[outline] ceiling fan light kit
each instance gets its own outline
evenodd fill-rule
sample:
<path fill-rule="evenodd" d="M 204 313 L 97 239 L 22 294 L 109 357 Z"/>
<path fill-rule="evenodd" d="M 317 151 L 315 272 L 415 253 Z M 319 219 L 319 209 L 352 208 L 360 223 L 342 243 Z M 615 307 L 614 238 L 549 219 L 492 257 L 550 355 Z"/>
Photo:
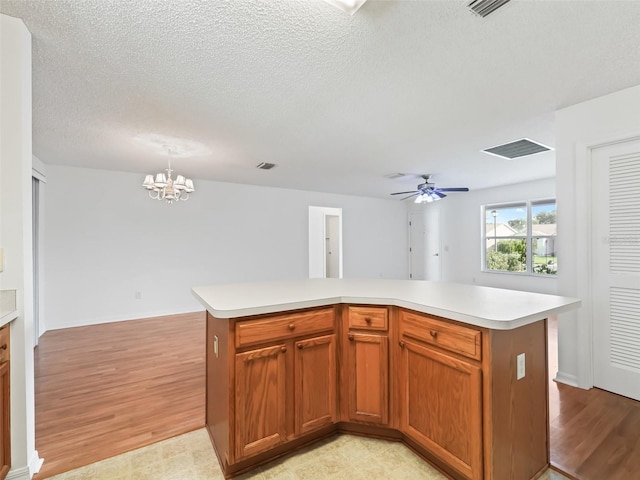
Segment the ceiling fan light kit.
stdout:
<path fill-rule="evenodd" d="M 190 197 L 190 193 L 195 192 L 193 181 L 181 175 L 177 175 L 175 181 L 172 177 L 173 170 L 171 168 L 171 156 L 172 150 L 171 146 L 165 146 L 168 156 L 168 168 L 164 170 L 168 173 L 157 173 L 154 180 L 154 175 L 146 175 L 145 179 L 142 186 L 149 191 L 150 198 L 157 200 L 163 200 L 170 204 L 176 201 L 187 201 Z"/>
<path fill-rule="evenodd" d="M 415 197 L 414 203 L 418 204 L 423 203 L 430 203 L 441 199 L 447 196 L 444 192 L 468 192 L 470 188 L 464 187 L 454 187 L 440 188 L 436 187 L 434 183 L 429 182 L 431 175 L 420 175 L 426 182 L 418 185 L 416 190 L 412 191 L 396 192 L 390 194 L 395 195 L 410 194 L 402 199 L 403 200 Z"/>

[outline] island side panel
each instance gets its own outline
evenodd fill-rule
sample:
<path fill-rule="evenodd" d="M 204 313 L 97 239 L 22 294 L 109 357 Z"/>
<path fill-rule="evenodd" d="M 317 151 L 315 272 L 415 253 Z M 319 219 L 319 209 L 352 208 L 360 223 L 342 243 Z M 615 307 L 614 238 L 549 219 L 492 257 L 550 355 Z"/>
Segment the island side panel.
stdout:
<path fill-rule="evenodd" d="M 234 320 L 216 318 L 207 311 L 206 349 L 206 425 L 213 443 L 220 464 L 226 472 L 230 461 L 229 454 L 230 430 L 230 408 L 232 392 L 230 388 L 230 357 L 233 358 L 231 350 L 234 346 L 229 343 L 233 336 L 231 331 Z M 215 355 L 214 345 L 216 336 L 218 356 Z"/>
<path fill-rule="evenodd" d="M 491 378 L 491 411 L 492 427 L 489 466 L 493 474 L 488 477 L 495 480 L 526 479 L 536 478 L 549 464 L 548 376 L 547 335 L 546 319 L 512 330 L 490 330 Z M 517 355 L 525 353 L 525 377 L 517 380 Z"/>

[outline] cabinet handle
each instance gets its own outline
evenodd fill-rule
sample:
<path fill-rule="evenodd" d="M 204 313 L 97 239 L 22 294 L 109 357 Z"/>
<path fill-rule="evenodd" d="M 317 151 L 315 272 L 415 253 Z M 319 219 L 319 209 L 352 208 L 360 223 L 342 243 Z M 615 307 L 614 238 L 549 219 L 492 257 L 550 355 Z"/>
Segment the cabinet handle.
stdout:
<path fill-rule="evenodd" d="M 403 341 L 399 341 L 399 344 L 400 348 L 405 348 L 405 342 Z"/>
<path fill-rule="evenodd" d="M 352 341 L 354 340 L 354 336 L 353 334 L 349 334 L 348 337 L 349 340 Z"/>
<path fill-rule="evenodd" d="M 7 349 L 7 345 L 6 343 L 1 346 L 0 347 L 1 350 L 5 350 Z"/>
<path fill-rule="evenodd" d="M 430 334 L 433 339 L 436 339 L 438 335 L 438 332 L 434 330 L 432 330 L 431 329 Z"/>
<path fill-rule="evenodd" d="M 287 347 L 286 346 L 282 346 L 280 350 L 281 350 L 282 353 L 286 353 L 287 349 Z"/>
<path fill-rule="evenodd" d="M 372 319 L 369 317 L 365 317 L 365 322 L 370 325 L 372 323 Z"/>
<path fill-rule="evenodd" d="M 295 325 L 293 323 L 288 325 L 289 330 L 293 331 L 295 329 Z"/>

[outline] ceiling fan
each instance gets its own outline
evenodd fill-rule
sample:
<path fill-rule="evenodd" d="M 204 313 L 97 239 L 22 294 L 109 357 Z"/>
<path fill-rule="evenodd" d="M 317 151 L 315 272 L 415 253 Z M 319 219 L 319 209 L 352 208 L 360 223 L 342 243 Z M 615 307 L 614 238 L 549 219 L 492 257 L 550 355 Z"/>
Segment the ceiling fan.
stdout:
<path fill-rule="evenodd" d="M 431 175 L 428 174 L 420 176 L 425 180 L 425 182 L 417 186 L 417 190 L 391 193 L 391 195 L 395 195 L 410 194 L 402 199 L 403 200 L 416 196 L 415 203 L 427 203 L 439 200 L 447 196 L 442 192 L 468 192 L 470 188 L 464 187 L 436 188 L 435 183 L 429 182 Z"/>

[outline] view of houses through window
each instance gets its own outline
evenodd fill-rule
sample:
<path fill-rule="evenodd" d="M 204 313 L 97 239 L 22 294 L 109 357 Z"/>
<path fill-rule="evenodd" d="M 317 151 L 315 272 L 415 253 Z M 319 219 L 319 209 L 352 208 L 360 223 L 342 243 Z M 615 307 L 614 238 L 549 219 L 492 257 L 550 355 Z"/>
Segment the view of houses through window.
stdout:
<path fill-rule="evenodd" d="M 543 275 L 556 274 L 558 269 L 557 254 L 556 200 L 541 200 L 495 205 L 487 205 L 483 207 L 484 223 L 484 270 L 540 274 Z"/>

